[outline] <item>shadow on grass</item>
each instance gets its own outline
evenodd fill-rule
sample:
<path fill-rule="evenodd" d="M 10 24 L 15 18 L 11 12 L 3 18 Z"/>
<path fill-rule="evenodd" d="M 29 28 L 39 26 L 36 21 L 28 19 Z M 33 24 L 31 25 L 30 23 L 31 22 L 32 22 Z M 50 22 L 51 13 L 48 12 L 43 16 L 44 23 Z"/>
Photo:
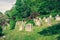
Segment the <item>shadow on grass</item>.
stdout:
<path fill-rule="evenodd" d="M 60 40 L 60 35 L 55 39 Z"/>
<path fill-rule="evenodd" d="M 60 23 L 56 24 L 45 29 L 42 30 L 44 31 L 38 32 L 40 35 L 49 36 L 53 35 L 58 34 L 60 33 Z"/>
<path fill-rule="evenodd" d="M 0 37 L 4 36 L 4 34 L 0 34 Z"/>

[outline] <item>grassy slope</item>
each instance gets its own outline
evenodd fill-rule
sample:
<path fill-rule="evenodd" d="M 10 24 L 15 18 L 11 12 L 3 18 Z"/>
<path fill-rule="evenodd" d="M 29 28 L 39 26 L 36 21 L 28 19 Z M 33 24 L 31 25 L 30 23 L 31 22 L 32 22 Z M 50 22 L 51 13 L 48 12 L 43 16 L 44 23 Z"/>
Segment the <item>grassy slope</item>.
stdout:
<path fill-rule="evenodd" d="M 43 35 L 38 34 L 38 32 L 39 32 L 44 29 L 43 27 L 35 27 L 34 31 L 31 32 L 22 31 L 22 32 L 18 31 L 18 29 L 17 30 L 16 29 L 12 31 L 11 30 L 8 30 L 4 32 L 7 33 L 6 36 L 5 40 L 55 40 L 55 39 L 57 36 L 56 35 L 52 35 L 52 36 L 43 36 Z M 8 32 L 8 33 L 7 32 Z"/>
<path fill-rule="evenodd" d="M 3 31 L 6 35 L 6 36 L 5 40 L 56 40 L 56 38 L 58 35 L 57 33 L 57 35 L 45 36 L 39 34 L 38 32 L 39 32 L 46 28 L 46 26 L 43 26 L 39 27 L 33 27 L 33 31 L 31 32 L 21 31 L 17 30 L 19 29 L 17 28 L 13 30 L 9 30 L 9 27 L 6 28 L 8 29 Z M 55 23 L 54 21 L 53 23 Z"/>

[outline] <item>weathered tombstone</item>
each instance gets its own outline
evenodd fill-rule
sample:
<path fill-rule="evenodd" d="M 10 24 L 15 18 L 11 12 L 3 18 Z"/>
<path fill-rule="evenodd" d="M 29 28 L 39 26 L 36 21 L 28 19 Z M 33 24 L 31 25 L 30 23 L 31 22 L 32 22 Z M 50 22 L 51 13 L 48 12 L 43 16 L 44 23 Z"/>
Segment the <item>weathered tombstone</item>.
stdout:
<path fill-rule="evenodd" d="M 18 27 L 18 29 L 21 23 L 21 21 L 17 21 L 16 23 L 16 27 Z"/>
<path fill-rule="evenodd" d="M 32 31 L 32 24 L 30 23 L 26 25 L 25 30 L 28 31 Z"/>
<path fill-rule="evenodd" d="M 20 30 L 18 31 L 22 31 L 23 30 L 22 25 L 22 21 L 17 21 L 16 23 L 16 27 L 15 28 Z"/>
<path fill-rule="evenodd" d="M 6 22 L 6 26 L 2 29 L 4 30 L 8 29 L 10 26 L 10 24 Z"/>
<path fill-rule="evenodd" d="M 42 20 L 43 19 L 39 18 L 40 22 L 40 25 L 42 25 Z"/>
<path fill-rule="evenodd" d="M 22 21 L 20 25 L 19 30 L 20 31 L 24 30 L 24 29 L 26 22 L 27 21 Z"/>
<path fill-rule="evenodd" d="M 60 21 L 60 16 L 58 15 L 56 15 L 55 19 L 56 17 L 56 21 Z"/>
<path fill-rule="evenodd" d="M 50 15 L 49 18 L 52 18 L 52 15 Z"/>
<path fill-rule="evenodd" d="M 41 18 L 37 18 L 33 21 L 35 21 L 35 25 L 40 26 L 41 26 Z"/>
<path fill-rule="evenodd" d="M 46 18 L 45 23 L 46 21 L 47 25 L 51 25 L 51 20 L 48 16 L 48 18 Z"/>
<path fill-rule="evenodd" d="M 47 19 L 45 18 L 47 17 L 43 17 L 43 20 Z"/>
<path fill-rule="evenodd" d="M 41 18 L 38 19 L 41 21 Z"/>

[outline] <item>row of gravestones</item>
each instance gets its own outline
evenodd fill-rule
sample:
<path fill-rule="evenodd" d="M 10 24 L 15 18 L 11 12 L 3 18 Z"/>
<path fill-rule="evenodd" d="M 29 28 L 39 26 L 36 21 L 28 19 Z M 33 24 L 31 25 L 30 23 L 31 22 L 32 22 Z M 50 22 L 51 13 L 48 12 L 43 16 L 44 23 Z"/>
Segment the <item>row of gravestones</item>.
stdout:
<path fill-rule="evenodd" d="M 52 20 L 54 19 L 51 15 L 48 17 L 47 18 L 45 17 L 42 19 L 38 17 L 34 19 L 34 21 L 37 26 L 41 26 L 42 25 L 42 22 L 45 22 L 45 24 L 47 24 L 47 25 L 51 25 L 51 24 L 53 21 Z M 56 21 L 60 21 L 60 16 L 59 15 L 56 15 L 55 19 Z M 44 24 L 44 23 L 43 24 Z"/>
<path fill-rule="evenodd" d="M 32 24 L 30 23 L 26 24 L 26 21 L 18 21 L 16 22 L 16 26 L 19 30 L 20 31 L 24 31 L 22 30 L 28 31 L 32 31 Z"/>
<path fill-rule="evenodd" d="M 33 25 L 30 23 L 26 24 L 26 21 L 18 21 L 17 20 L 16 25 L 19 29 L 19 31 L 25 30 L 26 31 L 32 31 L 33 30 L 32 27 Z M 38 17 L 37 17 L 34 19 L 35 25 L 40 26 L 41 26 L 43 21 L 44 22 L 46 23 L 44 24 L 51 25 L 52 21 L 52 17 L 53 18 L 50 14 L 50 16 L 46 18 L 45 16 L 43 19 L 42 19 Z M 60 16 L 58 15 L 55 17 L 56 21 L 60 21 Z"/>

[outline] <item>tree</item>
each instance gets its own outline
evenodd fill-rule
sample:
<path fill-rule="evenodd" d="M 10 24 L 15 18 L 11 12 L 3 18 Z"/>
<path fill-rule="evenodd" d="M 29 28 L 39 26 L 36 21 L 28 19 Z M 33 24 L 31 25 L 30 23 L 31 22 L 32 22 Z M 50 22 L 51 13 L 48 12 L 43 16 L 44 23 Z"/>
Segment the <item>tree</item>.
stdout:
<path fill-rule="evenodd" d="M 15 21 L 16 17 L 15 14 L 16 16 L 16 11 L 13 7 L 12 9 L 5 12 L 5 14 L 9 17 L 7 18 L 11 21 L 9 21 L 10 25 L 10 29 L 14 29 L 15 28 L 15 24 L 16 20 Z"/>
<path fill-rule="evenodd" d="M 60 1 L 58 0 L 17 0 L 15 6 L 9 11 L 5 13 L 10 17 L 8 18 L 12 19 L 9 21 L 13 20 L 14 22 L 14 23 L 18 20 L 23 20 L 28 18 L 29 20 L 29 18 L 32 19 L 35 17 L 39 16 L 52 14 L 54 15 L 55 13 L 57 14 L 60 10 Z M 53 13 L 54 13 L 54 14 L 53 14 Z"/>

